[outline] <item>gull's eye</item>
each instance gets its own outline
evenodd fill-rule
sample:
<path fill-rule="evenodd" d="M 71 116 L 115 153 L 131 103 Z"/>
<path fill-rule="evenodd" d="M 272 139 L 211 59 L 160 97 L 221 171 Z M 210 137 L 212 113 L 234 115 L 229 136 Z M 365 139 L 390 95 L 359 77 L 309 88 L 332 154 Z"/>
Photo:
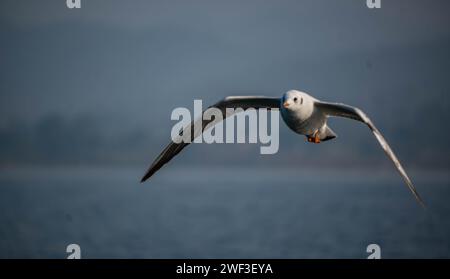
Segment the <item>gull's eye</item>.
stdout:
<path fill-rule="evenodd" d="M 296 97 L 293 99 L 295 103 L 297 102 L 298 98 Z"/>

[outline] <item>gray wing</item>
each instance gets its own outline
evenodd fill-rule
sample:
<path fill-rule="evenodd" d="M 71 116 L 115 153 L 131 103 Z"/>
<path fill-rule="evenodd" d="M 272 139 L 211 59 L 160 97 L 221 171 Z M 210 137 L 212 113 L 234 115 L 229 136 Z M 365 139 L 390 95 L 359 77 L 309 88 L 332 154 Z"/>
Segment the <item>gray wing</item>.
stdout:
<path fill-rule="evenodd" d="M 233 114 L 227 114 L 226 108 L 240 108 L 244 109 L 253 108 L 258 109 L 262 108 L 273 109 L 279 109 L 281 100 L 278 98 L 258 96 L 230 96 L 207 108 L 217 108 L 221 110 L 224 119 L 232 115 Z M 170 161 L 175 156 L 184 148 L 190 144 L 184 142 L 176 143 L 172 140 L 168 145 L 153 162 L 141 180 L 142 183 L 149 178 L 164 165 Z M 221 121 L 214 118 L 210 120 L 203 120 L 201 118 L 195 121 L 202 124 L 201 125 L 197 125 L 193 122 L 182 130 L 180 133 L 180 137 L 187 131 L 190 129 L 192 140 L 199 136 L 204 130 L 209 128 Z M 195 131 L 195 127 L 201 127 Z"/>
<path fill-rule="evenodd" d="M 315 107 L 322 111 L 322 112 L 328 116 L 334 116 L 350 118 L 365 123 L 372 131 L 381 146 L 387 155 L 392 161 L 406 183 L 408 187 L 415 197 L 418 202 L 425 208 L 424 202 L 423 201 L 413 185 L 410 179 L 403 168 L 400 162 L 390 147 L 385 139 L 380 132 L 372 122 L 360 109 L 350 106 L 344 104 L 334 103 L 330 103 L 315 101 Z"/>

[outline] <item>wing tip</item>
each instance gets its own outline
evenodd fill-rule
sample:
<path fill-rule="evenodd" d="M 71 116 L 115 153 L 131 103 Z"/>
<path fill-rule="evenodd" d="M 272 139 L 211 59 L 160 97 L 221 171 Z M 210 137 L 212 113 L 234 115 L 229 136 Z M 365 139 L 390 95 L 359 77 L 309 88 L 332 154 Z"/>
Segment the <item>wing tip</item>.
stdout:
<path fill-rule="evenodd" d="M 419 204 L 424 210 L 427 210 L 425 203 L 422 198 L 419 194 L 418 192 L 412 184 L 413 183 L 407 183 L 412 193 L 416 200 Z"/>
<path fill-rule="evenodd" d="M 144 183 L 147 180 L 152 176 L 154 172 L 153 173 L 153 168 L 152 168 L 148 170 L 142 178 L 141 177 L 140 183 Z"/>

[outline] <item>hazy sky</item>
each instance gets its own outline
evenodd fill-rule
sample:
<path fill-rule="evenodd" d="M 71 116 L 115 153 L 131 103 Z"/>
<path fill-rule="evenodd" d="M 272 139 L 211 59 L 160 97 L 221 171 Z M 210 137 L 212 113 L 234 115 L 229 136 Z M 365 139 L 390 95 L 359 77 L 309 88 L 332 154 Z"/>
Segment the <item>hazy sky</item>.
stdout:
<path fill-rule="evenodd" d="M 78 160 L 144 161 L 156 155 L 169 139 L 171 125 L 170 114 L 173 108 L 181 106 L 192 108 L 193 99 L 202 98 L 207 105 L 227 95 L 248 94 L 279 96 L 289 89 L 301 89 L 326 100 L 347 102 L 365 109 L 396 147 L 410 160 L 417 163 L 441 156 L 437 161 L 447 164 L 450 150 L 447 146 L 449 132 L 439 130 L 441 122 L 449 119 L 448 87 L 450 34 L 450 1 L 406 0 L 382 1 L 382 9 L 368 9 L 364 0 L 249 1 L 144 1 L 82 0 L 82 9 L 68 9 L 64 0 L 40 1 L 11 0 L 0 2 L 0 126 L 2 163 L 31 160 L 42 161 L 54 156 L 55 160 L 72 161 L 74 145 Z M 326 146 L 322 152 L 370 143 L 374 152 L 379 152 L 369 132 L 358 126 L 337 121 L 337 134 L 348 134 L 333 146 Z M 284 129 L 281 137 L 289 147 L 304 140 Z M 217 152 L 231 151 L 233 147 L 219 147 Z M 438 133 L 434 141 L 427 138 Z M 425 125 L 425 133 L 417 128 Z M 306 148 L 297 146 L 300 153 Z M 255 148 L 248 153 L 256 154 Z"/>

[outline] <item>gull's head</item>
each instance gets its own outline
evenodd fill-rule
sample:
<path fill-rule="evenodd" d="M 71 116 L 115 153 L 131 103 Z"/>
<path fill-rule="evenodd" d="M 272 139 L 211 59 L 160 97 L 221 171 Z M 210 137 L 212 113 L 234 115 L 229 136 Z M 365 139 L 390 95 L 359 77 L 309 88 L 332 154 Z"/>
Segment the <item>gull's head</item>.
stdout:
<path fill-rule="evenodd" d="M 310 117 L 314 110 L 314 98 L 307 94 L 307 93 L 295 90 L 291 90 L 286 92 L 281 99 L 281 110 L 283 117 L 287 117 L 296 119 L 296 121 L 302 121 Z"/>
<path fill-rule="evenodd" d="M 282 106 L 284 109 L 291 110 L 299 110 L 306 109 L 310 107 L 312 107 L 314 99 L 309 95 L 306 93 L 300 91 L 294 90 L 290 90 L 284 94 L 281 103 L 282 101 Z"/>

